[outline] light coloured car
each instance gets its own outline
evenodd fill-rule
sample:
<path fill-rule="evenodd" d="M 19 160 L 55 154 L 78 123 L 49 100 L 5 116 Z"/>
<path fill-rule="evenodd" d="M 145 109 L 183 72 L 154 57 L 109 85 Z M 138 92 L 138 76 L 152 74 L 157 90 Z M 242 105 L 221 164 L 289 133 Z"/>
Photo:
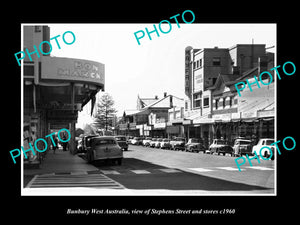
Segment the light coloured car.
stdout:
<path fill-rule="evenodd" d="M 160 148 L 163 149 L 171 149 L 170 140 L 168 139 L 163 139 L 160 143 Z"/>
<path fill-rule="evenodd" d="M 122 148 L 119 146 L 115 138 L 111 136 L 101 136 L 97 137 L 94 137 L 90 139 L 89 144 L 86 155 L 88 162 L 92 162 L 98 160 L 104 160 L 108 159 L 117 162 L 119 166 L 120 165 L 122 164 L 123 154 Z"/>
<path fill-rule="evenodd" d="M 237 138 L 234 143 L 233 149 L 234 151 L 234 155 L 236 156 L 240 156 L 248 154 L 248 155 L 252 155 L 252 141 L 247 139 L 241 138 Z"/>
<path fill-rule="evenodd" d="M 146 137 L 142 142 L 143 146 L 148 147 L 149 146 L 152 139 L 151 137 Z"/>
<path fill-rule="evenodd" d="M 152 138 L 152 139 L 149 144 L 149 148 L 150 147 L 154 148 L 155 146 L 155 144 L 157 140 L 157 138 Z"/>
<path fill-rule="evenodd" d="M 134 137 L 132 141 L 131 139 L 131 144 L 134 145 L 142 145 L 142 138 L 138 137 Z"/>
<path fill-rule="evenodd" d="M 153 147 L 157 148 L 160 148 L 160 145 L 163 139 L 162 138 L 158 138 L 156 142 L 155 141 L 155 146 Z"/>
<path fill-rule="evenodd" d="M 258 141 L 257 145 L 254 145 L 252 149 L 252 154 L 256 154 L 255 153 L 259 156 L 266 158 L 269 158 L 271 154 L 269 149 L 267 148 L 262 148 L 265 147 L 269 147 L 272 151 L 272 155 L 271 159 L 273 160 L 274 158 L 275 150 L 275 146 L 270 144 L 274 143 L 274 139 L 268 138 L 263 138 Z M 262 150 L 262 151 L 259 150 L 263 149 Z"/>

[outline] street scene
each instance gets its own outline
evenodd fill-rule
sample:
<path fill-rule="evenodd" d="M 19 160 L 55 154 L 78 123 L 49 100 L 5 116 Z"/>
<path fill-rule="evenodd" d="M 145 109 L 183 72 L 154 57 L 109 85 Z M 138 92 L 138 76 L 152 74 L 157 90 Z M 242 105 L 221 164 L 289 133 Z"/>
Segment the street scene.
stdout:
<path fill-rule="evenodd" d="M 159 149 L 133 145 L 129 145 L 128 151 L 124 151 L 124 156 L 122 165 L 118 165 L 112 161 L 94 162 L 89 167 L 79 171 L 73 168 L 73 172 L 67 171 L 69 166 L 65 165 L 60 169 L 54 167 L 52 171 L 46 171 L 32 179 L 35 176 L 30 176 L 25 187 L 30 188 L 73 188 L 77 187 L 94 188 L 99 190 L 108 188 L 118 191 L 126 190 L 126 193 L 132 195 L 143 195 L 147 194 L 158 195 L 170 195 L 215 194 L 220 195 L 237 194 L 259 194 L 274 193 L 274 162 L 270 160 L 261 163 L 253 162 L 253 166 L 245 166 L 240 173 L 230 155 L 224 155 L 197 153 Z M 79 168 L 88 163 L 87 162 L 84 154 L 78 154 L 76 161 Z M 63 150 L 59 150 L 55 155 L 63 154 Z M 51 151 L 49 157 L 54 156 Z M 49 167 L 49 170 L 51 165 L 45 165 Z"/>
<path fill-rule="evenodd" d="M 276 128 L 276 80 L 274 75 L 276 44 L 276 28 L 272 24 L 251 26 L 245 25 L 222 25 L 223 29 L 243 31 L 232 40 L 230 35 L 221 42 L 212 40 L 219 25 L 211 25 L 212 28 L 200 42 L 201 31 L 206 30 L 200 25 L 184 24 L 178 33 L 171 34 L 178 39 L 156 39 L 155 32 L 148 33 L 154 40 L 141 46 L 125 38 L 120 41 L 118 56 L 123 59 L 117 62 L 110 46 L 103 44 L 112 38 L 102 30 L 112 32 L 111 25 L 73 25 L 68 32 L 63 25 L 49 25 L 23 25 L 24 56 L 22 60 L 23 72 L 23 132 L 23 146 L 21 187 L 23 195 L 276 195 L 276 163 L 277 157 L 274 144 Z M 127 28 L 133 30 L 138 29 L 133 24 L 115 25 L 121 36 L 127 37 Z M 246 33 L 251 31 L 254 37 L 249 38 Z"/>

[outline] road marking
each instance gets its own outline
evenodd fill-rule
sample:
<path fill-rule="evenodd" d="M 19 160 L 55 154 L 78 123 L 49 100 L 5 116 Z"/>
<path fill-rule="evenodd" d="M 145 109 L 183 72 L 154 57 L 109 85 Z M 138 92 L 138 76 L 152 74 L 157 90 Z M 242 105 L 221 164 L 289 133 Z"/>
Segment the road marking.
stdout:
<path fill-rule="evenodd" d="M 221 169 L 229 171 L 239 171 L 239 169 L 238 168 L 230 167 L 216 167 L 217 169 Z M 243 171 L 246 169 L 241 169 Z"/>
<path fill-rule="evenodd" d="M 167 173 L 178 173 L 183 172 L 176 169 L 168 168 L 164 168 L 166 169 L 158 169 L 161 171 Z"/>
<path fill-rule="evenodd" d="M 207 172 L 214 171 L 214 170 L 203 168 L 188 168 L 189 170 L 193 170 L 199 172 Z"/>
<path fill-rule="evenodd" d="M 119 175 L 120 173 L 118 171 L 114 170 L 99 170 L 104 174 L 108 174 Z"/>
<path fill-rule="evenodd" d="M 255 169 L 262 170 L 274 170 L 274 168 L 263 167 L 259 166 L 254 166 L 250 167 L 252 166 L 247 166 L 247 168 Z"/>
<path fill-rule="evenodd" d="M 132 170 L 130 171 L 136 174 L 150 174 L 150 172 L 146 170 Z"/>
<path fill-rule="evenodd" d="M 69 174 L 74 175 L 81 175 L 88 174 L 87 171 L 78 171 L 76 172 L 72 172 Z"/>
<path fill-rule="evenodd" d="M 75 175 L 69 174 L 53 175 L 46 174 L 42 175 L 37 175 L 27 184 L 26 188 L 45 188 L 74 187 L 91 187 L 98 188 L 119 189 L 125 189 L 125 187 L 119 183 L 108 177 L 103 174 L 87 174 Z"/>

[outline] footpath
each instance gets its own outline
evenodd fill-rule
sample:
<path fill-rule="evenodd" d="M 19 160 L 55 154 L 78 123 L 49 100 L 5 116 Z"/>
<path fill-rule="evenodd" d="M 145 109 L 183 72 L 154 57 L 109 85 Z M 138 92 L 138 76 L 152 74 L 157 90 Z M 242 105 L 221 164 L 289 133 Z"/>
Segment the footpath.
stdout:
<path fill-rule="evenodd" d="M 53 149 L 52 151 L 51 149 L 47 154 L 45 158 L 38 169 L 25 169 L 23 170 L 24 180 L 24 186 L 36 175 L 55 173 L 66 173 L 77 172 L 92 171 L 97 169 L 93 166 L 94 165 L 89 164 L 83 159 L 82 158 L 77 156 L 78 155 L 73 155 L 68 151 L 64 151 L 61 149 L 57 149 L 54 155 Z"/>

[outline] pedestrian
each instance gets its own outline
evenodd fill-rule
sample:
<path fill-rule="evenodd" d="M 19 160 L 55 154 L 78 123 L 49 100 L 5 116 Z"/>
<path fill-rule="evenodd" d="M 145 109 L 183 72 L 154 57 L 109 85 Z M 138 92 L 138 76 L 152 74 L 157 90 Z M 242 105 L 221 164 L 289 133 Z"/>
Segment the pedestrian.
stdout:
<path fill-rule="evenodd" d="M 57 137 L 54 137 L 53 150 L 55 155 L 56 148 L 57 150 L 58 148 L 58 141 Z M 54 145 L 55 143 L 55 147 Z"/>
<path fill-rule="evenodd" d="M 62 143 L 63 147 L 63 151 L 67 151 L 67 148 L 68 142 L 64 142 Z M 67 141 L 66 135 L 64 134 L 62 139 L 65 141 L 66 139 Z"/>

